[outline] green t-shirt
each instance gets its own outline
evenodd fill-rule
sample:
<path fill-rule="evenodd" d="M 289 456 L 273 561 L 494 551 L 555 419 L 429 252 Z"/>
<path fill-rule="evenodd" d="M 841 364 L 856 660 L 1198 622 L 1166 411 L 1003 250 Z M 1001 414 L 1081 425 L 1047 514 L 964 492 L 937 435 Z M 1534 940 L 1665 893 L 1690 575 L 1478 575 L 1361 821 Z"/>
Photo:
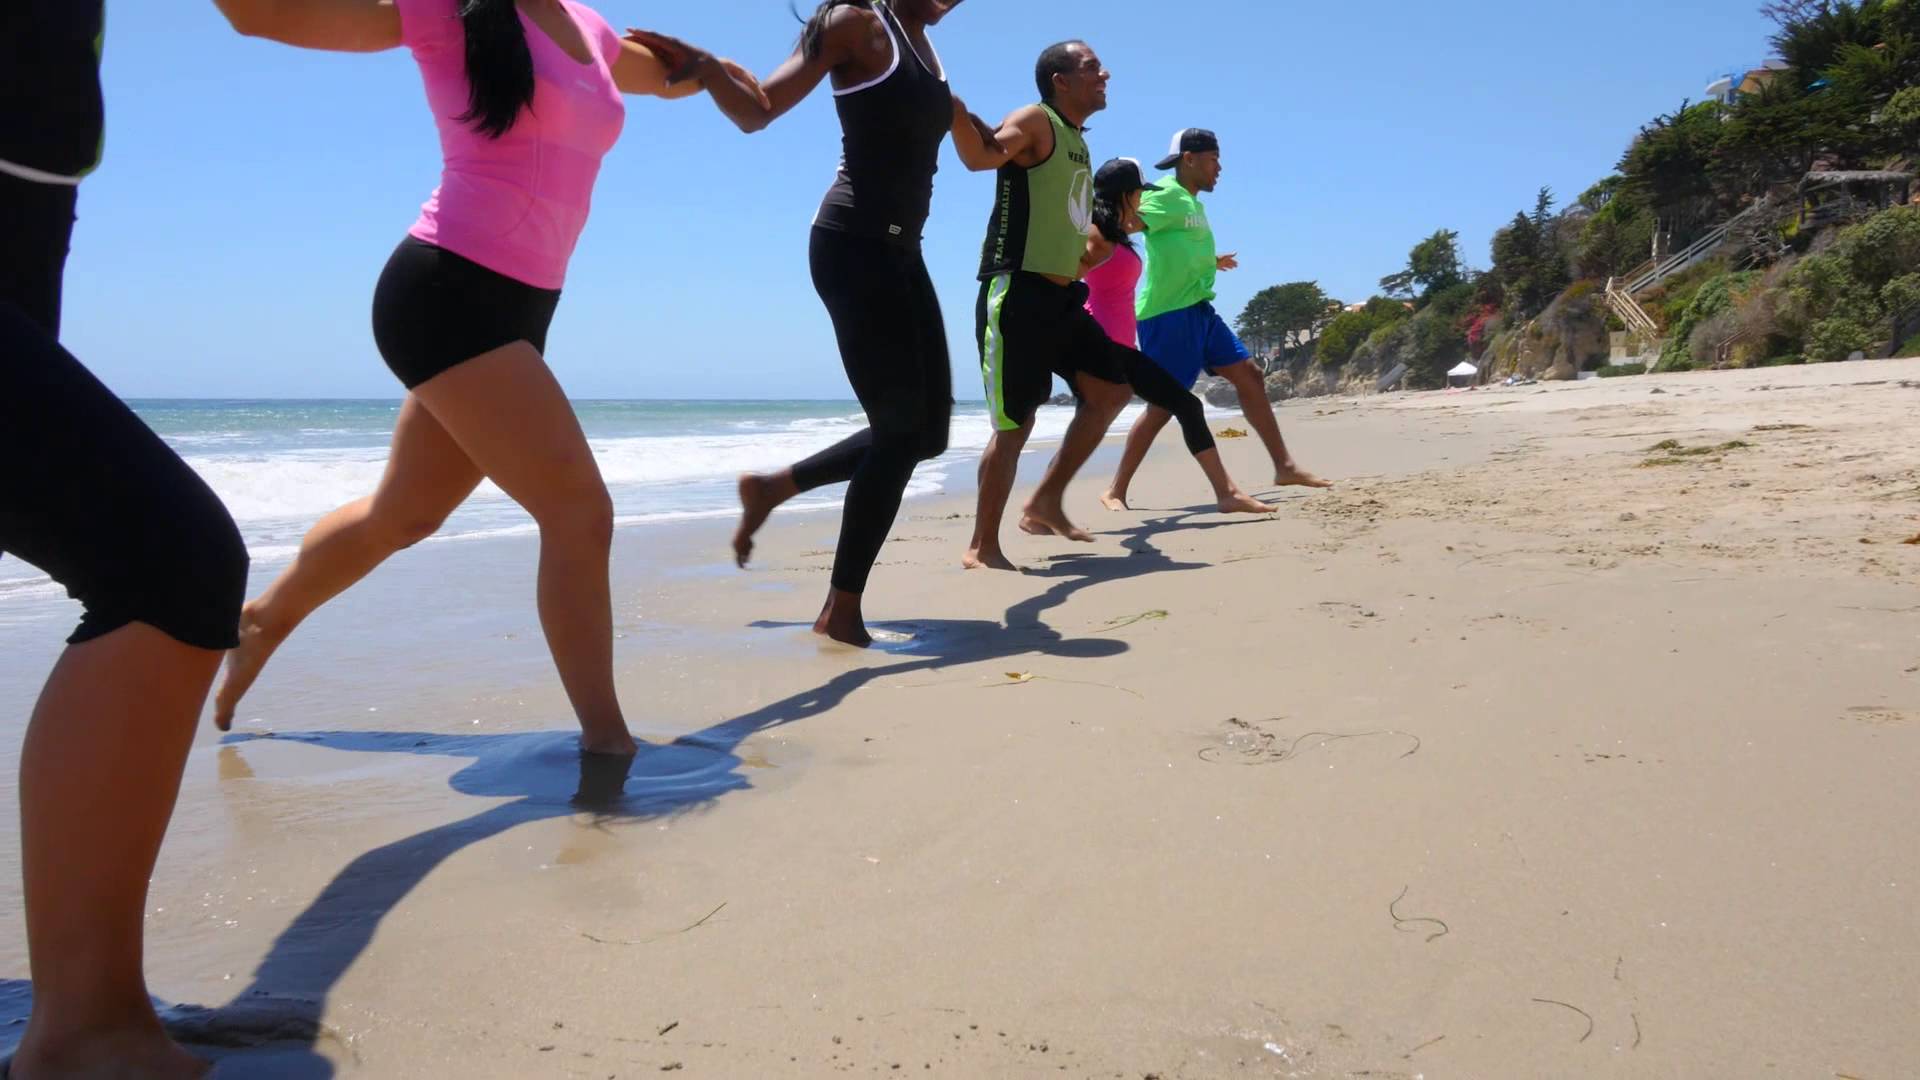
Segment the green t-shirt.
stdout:
<path fill-rule="evenodd" d="M 1145 244 L 1148 254 L 1144 287 L 1137 302 L 1137 318 L 1143 320 L 1213 300 L 1218 267 L 1216 242 L 1203 205 L 1170 174 L 1142 195 L 1139 216 L 1147 228 Z"/>

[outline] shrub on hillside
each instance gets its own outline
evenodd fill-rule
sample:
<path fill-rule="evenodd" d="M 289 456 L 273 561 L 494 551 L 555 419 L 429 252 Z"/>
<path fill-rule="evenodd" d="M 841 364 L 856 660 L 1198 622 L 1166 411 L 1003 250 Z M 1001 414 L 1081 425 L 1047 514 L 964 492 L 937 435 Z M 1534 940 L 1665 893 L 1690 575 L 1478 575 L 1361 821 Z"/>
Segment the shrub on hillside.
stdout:
<path fill-rule="evenodd" d="M 1681 319 L 1703 285 L 1728 271 L 1728 267 L 1721 261 L 1709 260 L 1672 277 L 1642 298 L 1642 305 L 1655 314 L 1669 330 Z"/>
<path fill-rule="evenodd" d="M 1498 305 L 1485 305 L 1472 312 L 1462 321 L 1462 329 L 1466 338 L 1469 355 L 1478 357 L 1483 354 L 1492 338 L 1498 335 L 1504 324 Z"/>
<path fill-rule="evenodd" d="M 1687 305 L 1668 324 L 1668 340 L 1662 351 L 1662 368 L 1678 371 L 1681 361 L 1688 362 L 1688 369 L 1716 364 L 1714 353 L 1731 331 L 1712 341 L 1696 341 L 1696 332 L 1707 322 L 1732 311 L 1738 304 L 1740 293 L 1759 277 L 1752 273 L 1730 273 L 1723 270 L 1693 286 Z"/>
<path fill-rule="evenodd" d="M 1805 356 L 1812 361 L 1840 360 L 1857 351 L 1870 351 L 1894 336 L 1896 325 L 1920 303 L 1920 207 L 1899 207 L 1840 231 L 1831 242 L 1815 246 L 1818 252 L 1800 261 L 1787 276 L 1779 311 L 1783 332 L 1805 342 Z"/>
<path fill-rule="evenodd" d="M 1443 387 L 1446 383 L 1446 372 L 1466 357 L 1466 338 L 1455 324 L 1456 317 L 1440 311 L 1438 302 L 1407 323 L 1408 350 L 1398 358 L 1409 366 L 1409 386 L 1428 388 Z"/>
<path fill-rule="evenodd" d="M 1362 346 L 1382 330 L 1408 318 L 1411 314 L 1403 304 L 1375 296 L 1361 310 L 1345 312 L 1335 318 L 1322 332 L 1317 344 L 1319 364 L 1331 368 L 1349 363 Z"/>
<path fill-rule="evenodd" d="M 1699 321 L 1688 339 L 1688 355 L 1698 368 L 1719 367 L 1722 362 L 1722 349 L 1742 332 L 1744 322 L 1738 309 L 1730 306 Z"/>
<path fill-rule="evenodd" d="M 1584 300 L 1601 290 L 1603 283 L 1597 280 L 1585 279 L 1574 283 L 1563 292 L 1560 298 L 1563 303 L 1571 303 Z"/>
<path fill-rule="evenodd" d="M 1857 352 L 1865 353 L 1875 344 L 1875 332 L 1865 323 L 1847 316 L 1836 316 L 1816 322 L 1809 331 L 1805 342 L 1805 356 L 1813 362 L 1835 362 L 1845 360 Z"/>

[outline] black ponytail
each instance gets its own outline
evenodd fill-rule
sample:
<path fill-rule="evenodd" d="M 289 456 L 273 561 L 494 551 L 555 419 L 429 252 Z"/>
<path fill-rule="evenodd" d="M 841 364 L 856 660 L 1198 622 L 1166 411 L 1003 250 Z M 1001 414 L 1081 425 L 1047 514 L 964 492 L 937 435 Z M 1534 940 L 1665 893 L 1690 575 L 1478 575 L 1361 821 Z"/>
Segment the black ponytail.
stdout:
<path fill-rule="evenodd" d="M 468 111 L 457 119 L 495 140 L 510 132 L 524 109 L 530 108 L 536 91 L 532 56 L 515 0 L 463 0 L 459 13 L 464 28 L 466 69 L 470 86 Z"/>
<path fill-rule="evenodd" d="M 869 0 L 822 0 L 812 17 L 802 17 L 790 1 L 790 9 L 796 18 L 804 23 L 799 46 L 805 58 L 809 60 L 817 59 L 823 47 L 823 38 L 833 10 L 841 6 L 871 7 Z"/>
<path fill-rule="evenodd" d="M 1128 232 L 1123 221 L 1121 207 L 1113 199 L 1096 193 L 1093 202 L 1092 220 L 1101 235 L 1110 242 L 1133 250 L 1135 246 L 1133 238 Z"/>

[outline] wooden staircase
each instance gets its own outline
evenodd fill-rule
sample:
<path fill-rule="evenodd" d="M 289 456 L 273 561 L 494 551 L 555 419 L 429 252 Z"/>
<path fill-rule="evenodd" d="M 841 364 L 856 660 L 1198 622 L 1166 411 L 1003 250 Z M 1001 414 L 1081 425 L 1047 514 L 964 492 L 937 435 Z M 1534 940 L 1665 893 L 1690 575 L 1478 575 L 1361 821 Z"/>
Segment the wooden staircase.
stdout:
<path fill-rule="evenodd" d="M 1686 248 L 1661 260 L 1650 260 L 1626 274 L 1608 280 L 1605 295 L 1609 307 L 1631 333 L 1642 336 L 1650 343 L 1658 340 L 1661 328 L 1636 298 L 1714 256 L 1730 244 L 1739 241 L 1746 226 L 1761 223 L 1770 210 L 1769 202 L 1763 199 L 1700 238 Z M 1658 364 L 1656 360 L 1649 364 L 1649 372 Z"/>

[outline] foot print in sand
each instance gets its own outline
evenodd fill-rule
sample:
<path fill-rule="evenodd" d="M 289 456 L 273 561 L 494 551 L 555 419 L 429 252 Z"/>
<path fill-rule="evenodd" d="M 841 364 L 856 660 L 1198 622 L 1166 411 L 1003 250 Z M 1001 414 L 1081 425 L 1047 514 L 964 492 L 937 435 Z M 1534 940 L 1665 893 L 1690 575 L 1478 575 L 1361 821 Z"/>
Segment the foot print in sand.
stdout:
<path fill-rule="evenodd" d="M 1649 759 L 1622 752 L 1607 753 L 1603 752 L 1582 750 L 1581 755 L 1585 764 L 1590 765 L 1615 764 L 1627 764 L 1646 765 L 1652 763 L 1664 764 L 1664 761 L 1650 763 Z"/>
<path fill-rule="evenodd" d="M 1284 763 L 1334 744 L 1348 741 L 1380 739 L 1406 747 L 1399 757 L 1411 757 L 1421 750 L 1421 739 L 1409 733 L 1389 730 L 1350 733 L 1314 732 L 1293 736 L 1275 734 L 1267 725 L 1281 723 L 1284 717 L 1258 722 L 1231 717 L 1226 723 L 1224 735 L 1219 741 L 1202 748 L 1198 753 L 1201 760 L 1216 764 L 1265 765 Z"/>
<path fill-rule="evenodd" d="M 1848 710 L 1848 717 L 1858 722 L 1876 727 L 1903 727 L 1920 724 L 1920 712 L 1906 711 L 1883 706 L 1856 706 Z"/>
<path fill-rule="evenodd" d="M 1328 601 L 1319 603 L 1317 607 L 1320 612 L 1334 618 L 1344 620 L 1349 627 L 1358 629 L 1366 626 L 1368 622 L 1380 618 L 1377 612 L 1361 605 L 1345 602 Z"/>

